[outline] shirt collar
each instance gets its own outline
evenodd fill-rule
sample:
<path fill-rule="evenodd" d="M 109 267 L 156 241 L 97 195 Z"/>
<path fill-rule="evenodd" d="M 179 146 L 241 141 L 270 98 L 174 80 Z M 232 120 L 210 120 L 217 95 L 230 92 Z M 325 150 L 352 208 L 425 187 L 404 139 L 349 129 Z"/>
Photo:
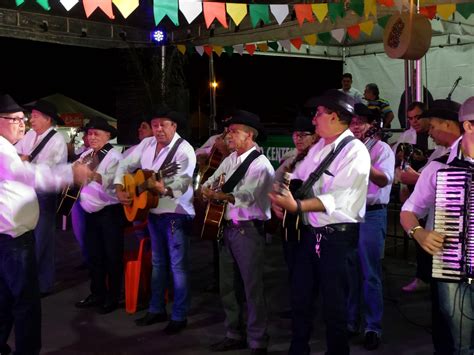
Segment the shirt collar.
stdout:
<path fill-rule="evenodd" d="M 248 150 L 244 153 L 239 156 L 238 156 L 236 152 L 235 151 L 236 156 L 236 160 L 237 162 L 241 162 L 245 160 L 250 153 L 255 150 L 256 150 L 256 147 L 254 146 Z"/>
<path fill-rule="evenodd" d="M 449 163 L 455 159 L 457 157 L 462 160 L 462 153 L 460 149 L 460 145 L 462 138 L 462 136 L 461 136 L 449 147 L 450 153 L 449 151 L 449 156 L 447 162 L 448 163 Z"/>
<path fill-rule="evenodd" d="M 52 125 L 51 127 L 46 130 L 46 131 L 39 135 L 35 132 L 37 134 L 38 138 L 40 138 L 44 137 L 53 129 L 55 128 Z"/>

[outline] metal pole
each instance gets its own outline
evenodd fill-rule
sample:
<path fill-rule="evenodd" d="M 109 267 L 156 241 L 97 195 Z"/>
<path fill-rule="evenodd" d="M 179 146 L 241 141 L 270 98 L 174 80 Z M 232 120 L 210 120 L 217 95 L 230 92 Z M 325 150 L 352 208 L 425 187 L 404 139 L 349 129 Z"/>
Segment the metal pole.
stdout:
<path fill-rule="evenodd" d="M 411 94 L 409 82 L 410 80 L 410 61 L 405 59 L 404 62 L 405 82 L 405 99 L 404 97 L 405 103 L 405 112 L 403 113 L 405 118 L 405 128 L 409 128 L 408 127 L 407 108 L 410 103 L 410 96 Z"/>
<path fill-rule="evenodd" d="M 415 63 L 416 69 L 415 68 L 416 81 L 415 96 L 412 96 L 417 99 L 415 100 L 421 102 L 423 101 L 422 94 L 422 63 L 421 59 L 417 59 Z M 419 0 L 416 0 L 416 12 L 418 15 L 420 8 Z"/>
<path fill-rule="evenodd" d="M 165 81 L 166 57 L 166 47 L 163 45 L 161 48 L 161 71 L 162 75 L 161 80 L 161 91 L 162 101 L 164 101 L 165 95 L 165 90 L 166 90 L 165 85 Z"/>
<path fill-rule="evenodd" d="M 216 87 L 212 84 L 216 82 L 215 76 L 213 56 L 213 54 L 212 53 L 209 57 L 209 78 L 210 100 L 210 106 L 209 129 L 209 135 L 211 135 L 213 131 L 217 130 L 217 125 L 215 120 L 216 116 Z"/>

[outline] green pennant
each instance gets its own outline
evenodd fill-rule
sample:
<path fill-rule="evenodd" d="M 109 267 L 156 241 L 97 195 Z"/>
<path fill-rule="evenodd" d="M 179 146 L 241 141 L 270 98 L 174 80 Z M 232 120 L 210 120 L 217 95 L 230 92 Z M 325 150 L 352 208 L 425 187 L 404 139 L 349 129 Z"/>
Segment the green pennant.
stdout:
<path fill-rule="evenodd" d="M 234 50 L 233 46 L 224 46 L 224 50 L 227 55 L 232 56 L 234 51 Z"/>
<path fill-rule="evenodd" d="M 255 28 L 258 24 L 261 19 L 265 24 L 271 23 L 270 22 L 269 7 L 268 5 L 258 4 L 249 4 L 249 11 L 252 24 L 253 28 Z"/>
<path fill-rule="evenodd" d="M 276 52 L 278 51 L 279 45 L 277 42 L 267 42 L 268 46 L 273 50 Z"/>
<path fill-rule="evenodd" d="M 16 6 L 19 6 L 23 4 L 24 2 L 24 0 L 15 0 L 16 4 Z"/>
<path fill-rule="evenodd" d="M 457 12 L 458 12 L 467 20 L 474 11 L 474 3 L 457 3 L 456 6 Z"/>
<path fill-rule="evenodd" d="M 387 15 L 377 19 L 377 21 L 378 25 L 382 27 L 383 28 L 385 28 L 389 19 L 391 16 L 392 15 Z"/>
<path fill-rule="evenodd" d="M 168 16 L 171 21 L 177 26 L 179 25 L 178 12 L 178 0 L 154 0 L 154 7 L 153 5 L 154 12 L 154 16 L 155 24 L 157 25 L 163 20 L 164 16 Z"/>
<path fill-rule="evenodd" d="M 318 40 L 325 44 L 329 44 L 331 37 L 332 37 L 330 32 L 323 32 L 318 34 Z"/>
<path fill-rule="evenodd" d="M 36 1 L 43 9 L 47 11 L 51 10 L 51 8 L 49 4 L 48 0 L 36 0 Z"/>
<path fill-rule="evenodd" d="M 352 10 L 359 16 L 363 16 L 364 12 L 364 0 L 351 0 L 349 7 Z"/>
<path fill-rule="evenodd" d="M 195 52 L 195 48 L 194 46 L 190 44 L 186 44 L 186 54 L 190 55 L 194 53 Z"/>
<path fill-rule="evenodd" d="M 344 5 L 341 1 L 340 3 L 328 3 L 328 15 L 332 23 L 336 22 L 337 17 L 341 17 L 342 18 L 345 16 Z"/>

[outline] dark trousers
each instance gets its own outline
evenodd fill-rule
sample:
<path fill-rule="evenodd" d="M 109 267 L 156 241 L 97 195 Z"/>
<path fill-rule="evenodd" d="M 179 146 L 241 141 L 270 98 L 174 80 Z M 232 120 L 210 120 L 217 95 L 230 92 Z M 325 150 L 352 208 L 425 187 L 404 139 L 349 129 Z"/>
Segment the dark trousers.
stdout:
<path fill-rule="evenodd" d="M 106 207 L 97 212 L 91 213 L 86 213 L 86 224 L 85 245 L 89 258 L 89 262 L 91 282 L 91 293 L 100 299 L 111 302 L 117 302 L 120 296 L 123 274 L 123 247 L 124 243 L 123 236 L 124 220 L 123 207 L 119 204 L 115 204 Z"/>
<path fill-rule="evenodd" d="M 41 346 L 41 307 L 35 251 L 35 240 L 31 231 L 16 238 L 12 238 L 6 235 L 0 235 L 0 348 L 5 347 L 13 325 L 15 328 L 15 354 L 34 355 L 39 353 Z"/>
<path fill-rule="evenodd" d="M 347 329 L 347 313 L 346 308 L 348 293 L 348 279 L 347 267 L 349 258 L 357 246 L 359 230 L 359 224 L 353 224 L 344 232 L 335 231 L 331 233 L 309 227 L 303 227 L 301 240 L 294 249 L 295 255 L 291 281 L 291 299 L 293 315 L 292 338 L 289 354 L 296 355 L 309 354 L 310 350 L 309 343 L 314 315 L 314 302 L 320 289 L 322 297 L 323 318 L 326 326 L 326 332 L 327 354 L 335 354 L 340 355 L 349 354 L 349 349 Z M 322 238 L 320 244 L 320 258 L 315 252 L 317 233 L 322 233 Z"/>

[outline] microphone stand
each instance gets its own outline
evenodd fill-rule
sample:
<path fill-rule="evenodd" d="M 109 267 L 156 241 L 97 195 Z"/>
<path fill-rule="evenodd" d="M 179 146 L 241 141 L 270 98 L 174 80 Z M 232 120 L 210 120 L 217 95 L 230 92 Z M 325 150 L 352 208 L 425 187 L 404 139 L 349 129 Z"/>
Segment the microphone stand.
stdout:
<path fill-rule="evenodd" d="M 447 100 L 451 100 L 451 98 L 452 94 L 458 85 L 459 83 L 462 79 L 462 77 L 461 76 L 457 78 L 454 83 L 452 88 L 447 97 Z"/>

